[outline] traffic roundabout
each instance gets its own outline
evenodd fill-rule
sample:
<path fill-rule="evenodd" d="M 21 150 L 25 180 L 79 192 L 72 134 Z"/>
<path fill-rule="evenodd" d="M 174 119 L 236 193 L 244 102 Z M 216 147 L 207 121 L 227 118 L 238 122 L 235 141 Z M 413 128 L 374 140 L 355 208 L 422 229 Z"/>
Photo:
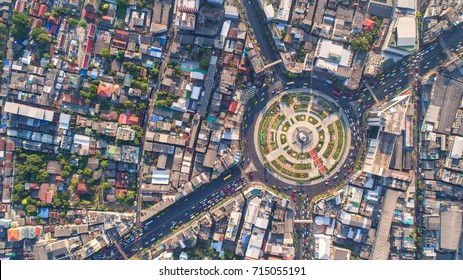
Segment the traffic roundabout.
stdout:
<path fill-rule="evenodd" d="M 337 102 L 320 92 L 301 89 L 294 89 L 280 94 L 271 98 L 261 110 L 256 120 L 256 128 L 254 132 L 254 147 L 261 163 L 271 174 L 279 180 L 290 185 L 306 186 L 315 184 L 319 184 L 333 176 L 342 165 L 347 156 L 350 145 L 350 129 L 343 112 Z"/>

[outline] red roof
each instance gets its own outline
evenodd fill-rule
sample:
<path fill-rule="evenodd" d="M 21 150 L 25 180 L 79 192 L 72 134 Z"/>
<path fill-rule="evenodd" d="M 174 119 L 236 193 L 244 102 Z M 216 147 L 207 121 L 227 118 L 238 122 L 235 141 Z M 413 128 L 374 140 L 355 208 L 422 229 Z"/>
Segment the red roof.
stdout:
<path fill-rule="evenodd" d="M 363 24 L 366 30 L 370 30 L 370 31 L 374 29 L 375 25 L 375 21 L 371 20 L 372 19 L 365 18 L 363 22 Z"/>
<path fill-rule="evenodd" d="M 88 38 L 85 43 L 84 46 L 85 44 L 85 53 L 90 54 L 92 52 L 93 48 L 93 40 Z"/>
<path fill-rule="evenodd" d="M 120 124 L 127 124 L 128 119 L 128 115 L 124 114 L 120 114 L 118 122 Z"/>
<path fill-rule="evenodd" d="M 19 12 L 23 12 L 24 11 L 25 3 L 26 2 L 18 1 L 17 1 L 15 5 L 15 11 Z"/>
<path fill-rule="evenodd" d="M 112 42 L 113 47 L 124 49 L 125 49 L 127 42 L 128 41 L 124 40 L 114 39 Z"/>
<path fill-rule="evenodd" d="M 119 189 L 117 190 L 116 191 L 116 196 L 120 195 L 124 195 L 125 197 L 126 192 L 128 191 L 123 189 Z"/>
<path fill-rule="evenodd" d="M 59 16 L 57 19 L 54 15 L 52 15 L 48 18 L 48 22 L 52 24 L 58 24 L 60 20 Z"/>
<path fill-rule="evenodd" d="M 65 17 L 65 20 L 64 18 L 60 27 L 60 30 L 68 30 L 68 21 Z"/>
<path fill-rule="evenodd" d="M 326 173 L 326 169 L 324 165 L 321 165 L 323 166 L 319 167 L 319 171 L 324 174 Z"/>
<path fill-rule="evenodd" d="M 46 191 L 45 193 L 44 202 L 48 204 L 50 204 L 52 201 L 53 195 L 53 191 Z"/>
<path fill-rule="evenodd" d="M 81 184 L 78 184 L 77 192 L 80 193 L 88 193 L 87 185 L 83 183 L 79 183 Z"/>
<path fill-rule="evenodd" d="M 59 45 L 60 49 L 64 49 L 65 42 L 66 36 L 65 38 L 65 34 L 60 34 L 59 39 Z"/>
<path fill-rule="evenodd" d="M 115 39 L 124 40 L 128 40 L 129 32 L 121 30 L 116 30 L 115 35 Z"/>
<path fill-rule="evenodd" d="M 110 23 L 113 19 L 114 18 L 106 15 L 104 16 L 102 16 L 101 19 L 102 22 Z"/>
<path fill-rule="evenodd" d="M 107 98 L 111 96 L 111 87 L 104 83 L 100 83 L 98 87 L 97 95 L 100 96 L 105 97 Z"/>
<path fill-rule="evenodd" d="M 89 54 L 85 54 L 81 64 L 81 68 L 86 69 L 88 68 L 89 61 L 90 57 Z"/>
<path fill-rule="evenodd" d="M 132 116 L 134 115 L 130 116 L 128 120 L 128 124 L 135 125 L 139 125 L 139 118 L 136 116 Z"/>
<path fill-rule="evenodd" d="M 230 28 L 228 33 L 228 37 L 234 39 L 238 38 L 237 37 L 237 30 L 234 28 Z"/>
<path fill-rule="evenodd" d="M 56 25 L 52 25 L 48 33 L 49 34 L 55 35 L 58 29 L 58 26 Z"/>
<path fill-rule="evenodd" d="M 97 13 L 93 12 L 92 12 L 85 10 L 84 13 L 84 18 L 91 20 L 95 20 L 97 17 Z"/>
<path fill-rule="evenodd" d="M 96 26 L 95 24 L 89 24 L 87 30 L 87 35 L 88 37 L 92 37 L 93 38 L 95 36 Z"/>
<path fill-rule="evenodd" d="M 41 19 L 45 18 L 45 14 L 47 10 L 47 5 L 45 4 L 40 4 L 40 5 L 37 16 L 40 18 L 43 18 Z"/>
<path fill-rule="evenodd" d="M 233 113 L 234 113 L 236 109 L 238 104 L 236 103 L 238 102 L 232 101 L 229 106 L 228 108 L 228 112 Z"/>
<path fill-rule="evenodd" d="M 35 227 L 34 233 L 34 237 L 40 237 L 41 233 L 41 227 L 37 226 L 38 227 Z"/>
<path fill-rule="evenodd" d="M 19 241 L 19 229 L 17 228 L 12 228 L 8 229 L 8 240 L 9 242 L 14 241 Z"/>

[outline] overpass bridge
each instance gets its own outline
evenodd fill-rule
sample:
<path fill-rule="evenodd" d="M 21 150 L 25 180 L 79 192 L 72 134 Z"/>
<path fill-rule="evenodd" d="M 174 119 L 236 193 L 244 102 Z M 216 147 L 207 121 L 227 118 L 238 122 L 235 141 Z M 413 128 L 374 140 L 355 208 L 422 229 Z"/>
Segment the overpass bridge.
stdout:
<path fill-rule="evenodd" d="M 282 62 L 282 60 L 280 59 L 278 60 L 268 64 L 263 67 L 265 71 L 266 70 L 269 68 Z"/>

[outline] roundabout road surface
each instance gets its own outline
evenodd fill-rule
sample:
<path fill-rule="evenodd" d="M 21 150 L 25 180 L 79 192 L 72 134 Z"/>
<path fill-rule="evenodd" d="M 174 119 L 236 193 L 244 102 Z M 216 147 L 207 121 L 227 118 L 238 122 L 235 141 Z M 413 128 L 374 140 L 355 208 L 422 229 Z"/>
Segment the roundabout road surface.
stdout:
<path fill-rule="evenodd" d="M 343 135 L 349 134 L 343 140 L 342 153 L 338 164 L 330 172 L 326 172 L 321 178 L 305 182 L 298 182 L 294 179 L 287 178 L 282 174 L 267 165 L 268 172 L 281 182 L 280 187 L 285 185 L 305 187 L 312 186 L 321 182 L 326 185 L 330 185 L 329 180 L 339 175 L 339 172 L 348 156 L 351 143 L 350 128 L 349 123 L 344 111 L 336 103 L 338 111 L 333 112 L 327 119 L 332 121 L 326 122 L 318 118 L 319 122 L 317 125 L 324 126 L 323 130 L 327 133 L 327 128 L 328 124 L 334 124 L 334 120 L 339 119 L 344 124 Z M 310 90 L 302 88 L 284 92 L 277 96 L 273 96 L 264 106 L 259 106 L 260 110 L 254 123 L 255 128 L 260 127 L 266 112 L 278 101 L 281 105 L 280 97 L 288 93 L 291 94 L 301 92 L 305 95 L 310 93 Z M 309 135 L 307 131 L 294 130 L 299 125 L 303 125 L 302 129 L 308 129 L 308 131 L 315 131 L 316 135 L 316 142 L 310 143 L 307 148 L 303 148 L 305 152 L 314 149 L 318 141 L 318 133 L 315 125 L 306 121 L 297 121 L 292 124 L 286 134 L 298 134 L 309 139 Z M 252 144 L 248 145 L 256 148 L 256 154 L 261 162 L 271 161 L 271 154 L 273 153 L 286 155 L 285 149 L 277 148 L 272 152 L 264 156 L 260 148 L 259 137 L 260 131 L 254 129 L 253 132 Z M 296 144 L 292 143 L 295 137 L 297 140 L 298 135 L 287 137 L 288 147 L 296 151 L 301 150 L 300 141 Z M 311 102 L 318 100 L 322 97 L 330 102 L 335 101 L 322 93 L 314 90 Z M 282 109 L 281 113 L 285 115 L 287 120 L 294 118 L 298 113 L 291 111 L 288 107 L 284 106 L 288 109 Z M 322 158 L 323 149 L 317 153 L 322 160 L 327 170 L 332 166 L 327 159 Z M 319 174 L 313 162 L 312 164 L 313 168 L 310 177 L 313 177 Z M 278 142 L 279 133 L 275 133 L 275 142 Z M 325 146 L 329 143 L 328 133 L 325 140 Z M 310 170 L 297 170 L 302 173 Z M 270 132 L 270 128 L 267 130 Z"/>
<path fill-rule="evenodd" d="M 360 145 L 360 141 L 355 141 L 352 134 L 354 130 L 359 132 L 360 127 L 357 123 L 357 116 L 354 114 L 349 102 L 344 98 L 336 100 L 338 104 L 347 116 L 351 118 L 352 122 L 345 121 L 345 125 L 350 125 L 350 129 L 353 149 L 351 151 L 347 150 L 346 157 L 339 163 L 336 175 L 329 176 L 328 183 L 324 180 L 320 182 L 315 182 L 308 186 L 296 183 L 291 184 L 286 180 L 282 180 L 278 178 L 264 166 L 258 153 L 259 149 L 255 134 L 259 128 L 259 120 L 263 109 L 276 95 L 263 91 L 257 92 L 255 98 L 249 101 L 247 108 L 244 114 L 243 130 L 244 154 L 243 168 L 248 172 L 253 172 L 253 180 L 262 182 L 270 186 L 275 186 L 281 191 L 291 194 L 291 189 L 286 188 L 291 185 L 292 189 L 310 197 L 313 197 L 335 187 L 347 178 L 352 171 L 357 157 L 357 152 Z M 336 97 L 331 93 L 332 89 L 331 85 L 323 81 L 313 78 L 313 89 L 328 96 L 332 99 Z M 309 84 L 310 80 L 308 77 L 304 83 Z M 308 91 L 308 89 L 301 89 L 301 91 Z"/>

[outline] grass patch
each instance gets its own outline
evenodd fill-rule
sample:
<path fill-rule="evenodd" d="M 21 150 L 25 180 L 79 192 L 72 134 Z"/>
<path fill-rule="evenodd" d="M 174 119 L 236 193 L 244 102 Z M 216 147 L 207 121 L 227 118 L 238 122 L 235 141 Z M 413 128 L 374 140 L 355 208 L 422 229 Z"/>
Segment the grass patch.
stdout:
<path fill-rule="evenodd" d="M 278 158 L 278 159 L 281 163 L 286 164 L 287 162 L 287 160 L 285 156 L 284 155 L 280 155 Z"/>
<path fill-rule="evenodd" d="M 283 115 L 278 115 L 273 123 L 271 128 L 275 130 L 280 126 L 280 124 L 287 118 Z"/>
<path fill-rule="evenodd" d="M 297 115 L 295 116 L 296 120 L 301 121 L 305 121 L 306 119 L 306 115 Z"/>
<path fill-rule="evenodd" d="M 295 165 L 294 163 L 294 168 L 297 170 L 310 170 L 312 167 L 310 163 L 296 163 Z"/>
<path fill-rule="evenodd" d="M 310 96 L 306 95 L 303 95 L 301 94 L 297 96 L 297 100 L 303 102 L 310 102 L 311 99 Z"/>
<path fill-rule="evenodd" d="M 319 139 L 324 141 L 325 139 L 325 134 L 324 130 L 320 130 L 319 133 Z"/>
<path fill-rule="evenodd" d="M 296 112 L 301 111 L 307 111 L 308 109 L 308 104 L 295 104 L 294 107 L 294 109 Z"/>
<path fill-rule="evenodd" d="M 286 144 L 287 142 L 286 134 L 281 134 L 280 137 L 281 144 Z"/>
<path fill-rule="evenodd" d="M 327 113 L 324 111 L 321 112 L 321 117 L 322 119 L 326 119 L 327 117 Z"/>
<path fill-rule="evenodd" d="M 342 151 L 344 138 L 343 130 L 343 126 L 340 120 L 337 120 L 335 123 L 338 131 L 337 135 L 338 137 L 338 141 L 337 146 L 335 152 L 333 156 L 333 159 L 337 160 L 339 157 Z"/>
<path fill-rule="evenodd" d="M 285 123 L 282 128 L 283 133 L 284 132 L 287 132 L 289 130 L 290 126 L 291 126 L 289 122 L 285 122 Z"/>
<path fill-rule="evenodd" d="M 330 134 L 333 134 L 334 133 L 334 129 L 333 124 L 329 124 L 331 125 L 328 125 L 328 130 Z"/>
<path fill-rule="evenodd" d="M 334 141 L 330 141 L 332 142 L 329 142 L 327 148 L 323 154 L 323 157 L 327 159 L 330 155 L 334 147 L 334 143 L 335 145 Z"/>
<path fill-rule="evenodd" d="M 318 122 L 319 121 L 314 118 L 310 116 L 309 117 L 308 122 L 314 125 L 316 125 Z"/>

